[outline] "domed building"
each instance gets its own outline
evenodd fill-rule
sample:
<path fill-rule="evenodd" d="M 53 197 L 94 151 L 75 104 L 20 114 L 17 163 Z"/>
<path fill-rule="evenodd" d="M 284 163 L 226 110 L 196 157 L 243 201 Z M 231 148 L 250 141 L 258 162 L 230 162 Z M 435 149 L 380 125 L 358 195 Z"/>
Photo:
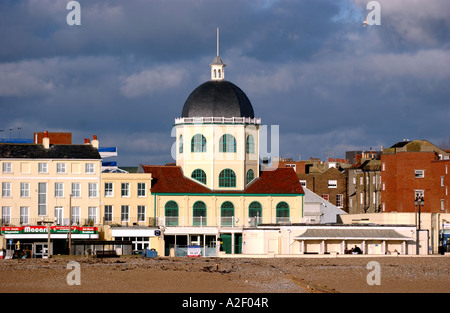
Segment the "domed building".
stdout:
<path fill-rule="evenodd" d="M 139 171 L 152 174 L 151 193 L 153 197 L 153 213 L 163 232 L 163 240 L 165 255 L 169 255 L 171 248 L 176 255 L 185 255 L 188 246 L 201 246 L 203 256 L 217 256 L 220 252 L 237 254 L 242 252 L 246 242 L 242 232 L 245 227 L 254 227 L 261 224 L 300 222 L 303 214 L 304 192 L 294 171 L 288 168 L 281 168 L 270 171 L 260 171 L 259 145 L 260 141 L 259 132 L 261 119 L 255 117 L 254 109 L 248 97 L 239 87 L 225 79 L 225 65 L 218 53 L 210 65 L 211 79 L 194 89 L 187 98 L 182 109 L 181 116 L 175 119 L 176 141 L 176 165 L 164 166 L 140 165 Z"/>

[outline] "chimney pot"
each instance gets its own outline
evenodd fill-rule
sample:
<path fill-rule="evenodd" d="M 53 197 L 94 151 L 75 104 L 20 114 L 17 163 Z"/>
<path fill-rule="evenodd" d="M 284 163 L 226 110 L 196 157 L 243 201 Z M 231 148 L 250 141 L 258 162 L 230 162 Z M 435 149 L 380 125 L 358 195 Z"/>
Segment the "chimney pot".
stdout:
<path fill-rule="evenodd" d="M 84 141 L 85 144 L 89 144 L 90 143 L 90 139 L 89 138 L 85 138 Z"/>

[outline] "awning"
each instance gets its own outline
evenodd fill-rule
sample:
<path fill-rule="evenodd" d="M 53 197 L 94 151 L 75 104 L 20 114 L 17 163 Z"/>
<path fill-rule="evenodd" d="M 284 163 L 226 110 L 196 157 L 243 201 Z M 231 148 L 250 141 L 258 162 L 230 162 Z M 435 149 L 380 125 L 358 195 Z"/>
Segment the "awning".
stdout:
<path fill-rule="evenodd" d="M 295 240 L 403 240 L 412 240 L 412 238 L 402 235 L 396 231 L 392 229 L 308 229 L 302 234 L 294 237 Z"/>

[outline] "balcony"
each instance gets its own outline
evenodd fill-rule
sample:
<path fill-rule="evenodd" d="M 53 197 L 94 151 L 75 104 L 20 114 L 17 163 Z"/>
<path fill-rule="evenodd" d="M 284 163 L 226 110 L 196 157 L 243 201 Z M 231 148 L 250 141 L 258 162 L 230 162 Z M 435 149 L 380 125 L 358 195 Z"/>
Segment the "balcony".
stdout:
<path fill-rule="evenodd" d="M 211 218 L 203 217 L 159 217 L 155 220 L 157 220 L 156 226 L 163 227 L 232 227 L 230 228 L 239 227 L 255 227 L 261 224 L 287 224 L 291 223 L 290 217 L 275 217 L 271 218 L 253 217 L 247 218 L 243 220 L 238 217 L 233 216 L 231 217 L 209 217 Z"/>

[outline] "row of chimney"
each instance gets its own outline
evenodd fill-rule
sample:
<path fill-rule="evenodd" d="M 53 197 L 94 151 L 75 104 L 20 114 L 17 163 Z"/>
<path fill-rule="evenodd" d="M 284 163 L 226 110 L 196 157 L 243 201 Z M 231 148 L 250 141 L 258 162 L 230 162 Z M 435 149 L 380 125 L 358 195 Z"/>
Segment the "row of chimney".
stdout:
<path fill-rule="evenodd" d="M 84 144 L 91 144 L 94 148 L 98 149 L 99 147 L 99 142 L 97 138 L 97 135 L 93 135 L 93 138 L 91 143 L 89 138 L 85 138 L 84 140 Z M 44 131 L 44 136 L 42 140 L 42 143 L 45 149 L 49 149 L 50 145 L 50 140 L 48 131 Z"/>

